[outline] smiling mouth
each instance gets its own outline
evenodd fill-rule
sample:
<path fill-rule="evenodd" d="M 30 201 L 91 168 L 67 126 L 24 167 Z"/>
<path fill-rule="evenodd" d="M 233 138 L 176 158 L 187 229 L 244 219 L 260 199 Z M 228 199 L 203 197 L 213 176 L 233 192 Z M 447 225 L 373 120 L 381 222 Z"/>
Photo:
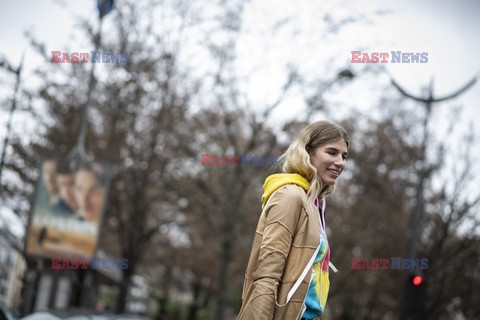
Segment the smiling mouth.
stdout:
<path fill-rule="evenodd" d="M 328 171 L 334 175 L 338 177 L 339 176 L 341 172 L 340 170 L 332 169 L 327 169 L 327 171 Z"/>

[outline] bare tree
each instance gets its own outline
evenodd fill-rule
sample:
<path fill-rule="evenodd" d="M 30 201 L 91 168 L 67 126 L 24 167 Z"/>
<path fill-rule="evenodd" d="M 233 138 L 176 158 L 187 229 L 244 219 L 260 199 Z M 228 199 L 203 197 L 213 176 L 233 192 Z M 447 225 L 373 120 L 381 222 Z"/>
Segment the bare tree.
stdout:
<path fill-rule="evenodd" d="M 169 165 L 176 160 L 175 147 L 182 143 L 177 132 L 182 129 L 178 124 L 185 122 L 190 100 L 196 89 L 195 79 L 189 78 L 187 65 L 179 60 L 183 37 L 171 39 L 166 35 L 170 32 L 181 32 L 185 25 L 170 24 L 183 13 L 181 5 L 164 8 L 172 13 L 162 23 L 166 28 L 163 34 L 153 33 L 155 17 L 151 15 L 141 21 L 140 15 L 148 11 L 148 3 L 144 7 L 132 2 L 124 2 L 115 13 L 115 31 L 103 30 L 111 35 L 100 46 L 101 51 L 128 53 L 127 63 L 103 64 L 96 71 L 96 89 L 92 96 L 88 132 L 86 138 L 86 150 L 90 157 L 112 163 L 114 167 L 103 231 L 99 247 L 111 255 L 128 259 L 128 269 L 122 269 L 123 277 L 117 303 L 117 311 L 122 312 L 126 305 L 126 299 L 131 277 L 152 248 L 168 243 L 172 240 L 161 227 L 175 222 L 176 203 L 172 202 L 165 182 L 175 177 L 168 174 Z M 36 100 L 43 110 L 44 116 L 36 120 L 45 131 L 41 140 L 35 141 L 29 145 L 18 139 L 11 144 L 19 158 L 35 171 L 35 160 L 41 152 L 50 151 L 66 154 L 74 147 L 78 132 L 81 109 L 87 89 L 83 82 L 90 70 L 83 64 L 47 64 L 38 69 L 37 75 L 43 78 Z M 32 44 L 48 63 L 51 58 L 41 43 L 32 38 Z M 95 37 L 93 27 L 86 20 L 81 23 L 93 43 Z M 26 173 L 24 169 L 18 168 L 19 174 Z"/>

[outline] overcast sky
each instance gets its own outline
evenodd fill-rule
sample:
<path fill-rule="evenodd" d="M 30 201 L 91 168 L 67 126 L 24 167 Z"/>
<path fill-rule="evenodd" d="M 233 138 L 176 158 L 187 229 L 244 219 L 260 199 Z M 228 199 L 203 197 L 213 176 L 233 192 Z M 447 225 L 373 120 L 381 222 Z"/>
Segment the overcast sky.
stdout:
<path fill-rule="evenodd" d="M 429 61 L 425 64 L 388 64 L 387 71 L 409 90 L 416 92 L 434 77 L 436 91 L 439 95 L 446 94 L 462 85 L 480 71 L 478 56 L 480 49 L 480 0 L 432 0 L 416 1 L 412 0 L 356 1 L 309 1 L 264 0 L 249 2 L 246 11 L 246 22 L 248 30 L 261 31 L 277 20 L 287 16 L 293 17 L 289 23 L 302 31 L 302 37 L 292 38 L 291 29 L 284 28 L 279 37 L 269 43 L 268 53 L 260 56 L 254 41 L 266 41 L 260 36 L 250 36 L 246 44 L 243 56 L 245 61 L 260 61 L 266 66 L 259 70 L 252 86 L 260 97 L 268 96 L 261 88 L 268 88 L 268 84 L 280 73 L 277 61 L 297 56 L 301 68 L 312 68 L 324 56 L 334 52 L 346 66 L 351 59 L 351 50 L 384 51 L 400 50 L 410 52 L 428 52 Z M 26 68 L 33 68 L 40 61 L 29 46 L 23 34 L 27 30 L 46 43 L 47 51 L 72 49 L 89 52 L 92 48 L 79 46 L 79 32 L 75 32 L 75 15 L 96 18 L 95 1 L 25 0 L 14 1 L 0 0 L 0 54 L 4 54 L 13 63 L 19 63 L 22 52 L 26 53 Z M 372 23 L 353 24 L 323 45 L 318 28 L 318 19 L 326 11 L 337 17 L 347 16 L 354 12 L 366 12 Z M 480 97 L 480 87 L 478 83 L 474 88 L 461 97 L 458 102 L 465 104 L 468 113 L 472 114 L 476 111 Z M 375 12 L 391 8 L 394 13 L 378 16 Z"/>
<path fill-rule="evenodd" d="M 420 95 L 420 89 L 434 79 L 436 94 L 441 96 L 451 93 L 480 72 L 480 63 L 478 57 L 480 50 L 480 0 L 427 0 L 341 1 L 337 0 L 321 1 L 262 0 L 249 2 L 245 12 L 246 29 L 250 31 L 239 44 L 240 60 L 246 71 L 260 65 L 250 83 L 251 97 L 260 103 L 266 102 L 278 92 L 283 71 L 276 67 L 288 61 L 293 62 L 303 71 L 318 69 L 324 58 L 332 53 L 337 56 L 335 63 L 358 71 L 362 66 L 350 64 L 352 50 L 387 52 L 399 50 L 406 52 L 428 52 L 428 64 L 389 64 L 385 66 L 387 72 L 412 93 Z M 47 50 L 90 52 L 93 48 L 81 45 L 80 33 L 75 32 L 75 16 L 90 17 L 96 20 L 97 13 L 94 1 L 40 0 L 20 0 L 14 1 L 0 0 L 0 55 L 5 55 L 12 64 L 19 64 L 21 53 L 26 52 L 24 78 L 30 78 L 28 72 L 41 62 L 29 46 L 24 36 L 24 31 L 30 31 L 40 40 L 45 42 Z M 336 35 L 325 39 L 319 29 L 319 19 L 325 12 L 330 12 L 335 17 L 347 17 L 353 13 L 366 13 L 370 21 L 348 26 Z M 464 112 L 460 120 L 466 125 L 471 119 L 479 119 L 480 83 L 477 83 L 473 88 L 453 102 L 439 106 L 438 113 L 448 117 L 446 111 L 452 105 L 464 105 Z M 368 108 L 375 90 L 364 83 L 358 83 L 336 98 L 340 105 L 354 104 L 361 108 Z M 262 31 L 284 17 L 289 18 L 277 37 L 266 39 Z M 292 95 L 281 107 L 274 119 L 283 118 L 292 111 L 292 103 L 302 104 L 300 97 Z M 0 142 L 5 137 L 5 112 L 0 111 Z M 4 94 L 10 90 L 5 84 L 10 82 L 0 78 L 1 84 L 0 93 Z M 387 14 L 378 16 L 378 10 L 392 10 Z M 106 17 L 106 24 L 112 19 L 111 15 Z M 480 135 L 480 130 L 477 124 L 475 131 Z M 302 37 L 296 36 L 298 29 Z M 262 47 L 268 50 L 254 50 Z M 435 129 L 441 131 L 441 126 Z"/>

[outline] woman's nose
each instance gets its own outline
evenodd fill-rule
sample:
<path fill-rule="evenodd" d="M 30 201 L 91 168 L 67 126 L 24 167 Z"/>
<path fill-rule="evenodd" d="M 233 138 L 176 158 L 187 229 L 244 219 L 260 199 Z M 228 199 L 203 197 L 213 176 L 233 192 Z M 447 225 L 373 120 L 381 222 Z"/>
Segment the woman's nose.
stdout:
<path fill-rule="evenodd" d="M 344 168 L 346 163 L 346 160 L 341 156 L 340 156 L 336 158 L 334 163 L 336 164 L 334 165 L 340 166 L 338 167 Z"/>

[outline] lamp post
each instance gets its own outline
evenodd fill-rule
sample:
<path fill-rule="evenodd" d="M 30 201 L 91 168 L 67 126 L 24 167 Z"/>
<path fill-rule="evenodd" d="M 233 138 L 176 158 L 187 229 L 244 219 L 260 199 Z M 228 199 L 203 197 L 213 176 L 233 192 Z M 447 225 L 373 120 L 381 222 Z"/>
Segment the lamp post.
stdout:
<path fill-rule="evenodd" d="M 475 77 L 458 90 L 451 94 L 444 97 L 434 98 L 433 91 L 433 81 L 430 83 L 428 97 L 424 98 L 415 96 L 406 92 L 401 86 L 392 79 L 391 81 L 393 85 L 400 93 L 406 97 L 423 104 L 425 111 L 425 116 L 423 120 L 423 134 L 421 148 L 421 167 L 419 171 L 417 185 L 416 189 L 415 204 L 410 222 L 410 231 L 408 243 L 408 250 L 407 254 L 409 259 L 414 259 L 416 254 L 416 246 L 419 230 L 421 218 L 424 212 L 424 188 L 425 182 L 430 176 L 432 172 L 436 169 L 434 165 L 427 165 L 426 158 L 426 152 L 429 139 L 428 123 L 430 119 L 433 104 L 446 101 L 455 98 L 467 90 L 475 84 L 477 79 Z M 409 289 L 410 284 L 408 280 L 404 285 L 403 294 L 400 309 L 400 320 L 406 320 L 412 309 L 412 293 Z M 426 284 L 422 284 L 422 290 L 426 292 Z M 426 304 L 426 299 L 423 299 L 423 304 Z"/>

